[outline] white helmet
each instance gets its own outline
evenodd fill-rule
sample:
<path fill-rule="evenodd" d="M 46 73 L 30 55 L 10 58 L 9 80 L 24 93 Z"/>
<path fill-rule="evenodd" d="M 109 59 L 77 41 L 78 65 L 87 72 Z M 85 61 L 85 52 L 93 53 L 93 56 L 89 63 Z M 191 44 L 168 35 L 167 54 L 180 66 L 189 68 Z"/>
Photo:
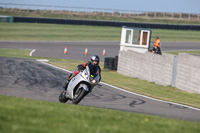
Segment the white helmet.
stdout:
<path fill-rule="evenodd" d="M 91 61 L 93 65 L 99 65 L 99 63 L 100 59 L 98 55 L 95 55 L 91 56 Z M 93 61 L 97 61 L 97 64 L 93 64 Z"/>

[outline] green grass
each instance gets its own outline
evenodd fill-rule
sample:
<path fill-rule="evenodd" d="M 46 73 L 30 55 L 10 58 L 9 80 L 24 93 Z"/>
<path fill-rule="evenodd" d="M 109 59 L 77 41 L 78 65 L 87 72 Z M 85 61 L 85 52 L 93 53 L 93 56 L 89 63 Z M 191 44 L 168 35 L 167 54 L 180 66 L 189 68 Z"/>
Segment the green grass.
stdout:
<path fill-rule="evenodd" d="M 166 133 L 199 133 L 200 129 L 200 123 L 195 122 L 183 121 L 165 118 L 163 117 L 132 113 L 113 110 L 96 108 L 92 107 L 80 106 L 50 102 L 31 100 L 23 98 L 19 98 L 7 96 L 0 95 L 0 132 L 3 133 L 67 133 L 78 133 L 82 132 L 89 133 L 131 133 L 135 132 L 140 133 L 155 133 L 159 132 Z"/>
<path fill-rule="evenodd" d="M 87 26 L 83 26 L 67 25 L 47 24 L 37 24 L 17 23 L 0 23 L 0 40 L 5 40 L 26 41 L 96 41 L 94 40 L 100 41 L 104 41 L 119 40 L 121 32 L 120 33 L 120 28 L 111 27 L 107 27 Z"/>
<path fill-rule="evenodd" d="M 10 57 L 25 58 L 25 57 L 32 58 L 28 56 L 31 51 L 30 50 L 16 49 L 0 49 L 0 55 L 3 56 Z"/>
<path fill-rule="evenodd" d="M 120 41 L 121 32 L 121 28 L 119 27 L 108 27 L 100 26 L 68 25 L 48 24 L 26 23 L 0 23 L 0 40 L 19 41 Z M 196 42 L 200 42 L 200 32 L 198 31 L 180 30 L 166 30 L 152 29 L 152 34 L 151 41 L 155 41 L 155 37 L 158 36 L 160 37 L 161 41 L 181 41 Z"/>
<path fill-rule="evenodd" d="M 191 54 L 196 54 L 200 55 L 200 51 L 170 51 L 168 52 L 164 52 L 166 53 L 175 54 L 173 55 L 178 55 L 179 52 Z"/>
<path fill-rule="evenodd" d="M 152 32 L 152 36 L 151 41 L 155 41 L 155 37 L 158 36 L 160 37 L 161 41 L 175 41 L 190 42 L 200 42 L 200 32 L 198 31 L 182 30 L 163 30 L 153 29 Z"/>

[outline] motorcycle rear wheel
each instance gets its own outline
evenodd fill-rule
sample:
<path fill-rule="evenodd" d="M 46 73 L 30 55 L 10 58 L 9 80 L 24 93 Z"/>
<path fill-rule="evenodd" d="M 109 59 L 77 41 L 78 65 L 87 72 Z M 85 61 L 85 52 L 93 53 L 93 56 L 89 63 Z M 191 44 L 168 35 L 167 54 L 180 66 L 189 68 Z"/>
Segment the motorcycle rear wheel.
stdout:
<path fill-rule="evenodd" d="M 68 101 L 68 97 L 67 99 L 65 95 L 67 93 L 63 91 L 59 96 L 59 101 L 62 103 L 66 103 Z"/>
<path fill-rule="evenodd" d="M 81 87 L 80 91 L 76 92 L 76 94 L 74 95 L 78 95 L 74 97 L 76 97 L 76 98 L 72 100 L 73 105 L 74 104 L 78 104 L 88 93 L 87 91 L 82 88 Z"/>

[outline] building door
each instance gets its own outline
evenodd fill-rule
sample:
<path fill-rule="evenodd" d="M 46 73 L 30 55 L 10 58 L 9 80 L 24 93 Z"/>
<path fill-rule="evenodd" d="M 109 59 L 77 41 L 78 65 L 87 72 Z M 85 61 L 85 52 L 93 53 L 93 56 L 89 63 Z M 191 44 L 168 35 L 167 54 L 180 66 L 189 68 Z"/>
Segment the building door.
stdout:
<path fill-rule="evenodd" d="M 150 31 L 142 30 L 141 31 L 140 35 L 141 33 L 140 44 L 141 45 L 148 45 L 149 43 Z"/>

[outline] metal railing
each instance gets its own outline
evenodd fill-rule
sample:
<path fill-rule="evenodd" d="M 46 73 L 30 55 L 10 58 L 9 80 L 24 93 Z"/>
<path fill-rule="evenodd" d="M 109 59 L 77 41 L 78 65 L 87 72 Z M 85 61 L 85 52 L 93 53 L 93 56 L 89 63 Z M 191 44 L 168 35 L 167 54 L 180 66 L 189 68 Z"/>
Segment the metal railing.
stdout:
<path fill-rule="evenodd" d="M 128 10 L 110 9 L 98 8 L 80 7 L 62 6 L 46 5 L 42 5 L 22 4 L 14 4 L 4 3 L 0 3 L 0 11 L 18 12 L 35 13 L 45 13 L 58 14 L 83 15 L 103 16 L 122 17 L 144 18 L 149 19 L 161 19 L 180 20 L 187 20 L 200 21 L 200 14 L 190 13 L 176 13 L 156 12 L 140 11 L 132 10 Z"/>

